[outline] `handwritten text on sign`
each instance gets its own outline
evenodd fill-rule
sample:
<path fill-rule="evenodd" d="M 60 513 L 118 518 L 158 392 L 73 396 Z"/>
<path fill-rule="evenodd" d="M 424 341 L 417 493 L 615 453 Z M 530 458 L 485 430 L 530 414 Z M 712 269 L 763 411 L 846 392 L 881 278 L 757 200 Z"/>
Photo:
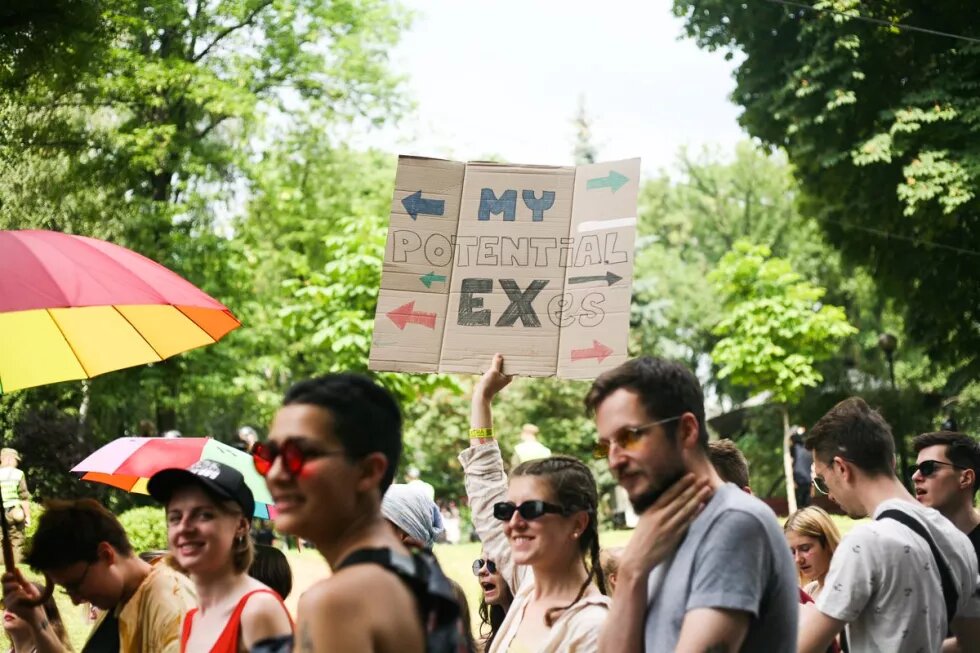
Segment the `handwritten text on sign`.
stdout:
<path fill-rule="evenodd" d="M 505 353 L 508 373 L 588 379 L 626 359 L 639 163 L 638 159 L 583 166 L 577 168 L 457 162 L 401 156 L 397 174 L 371 356 L 371 369 L 404 371 L 483 372 L 494 352 Z"/>

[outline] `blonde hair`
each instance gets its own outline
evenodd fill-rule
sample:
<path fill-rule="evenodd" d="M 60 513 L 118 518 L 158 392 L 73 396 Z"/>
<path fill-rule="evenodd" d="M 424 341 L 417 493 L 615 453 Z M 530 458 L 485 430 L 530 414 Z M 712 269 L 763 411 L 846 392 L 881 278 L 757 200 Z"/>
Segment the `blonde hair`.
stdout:
<path fill-rule="evenodd" d="M 799 510 L 789 516 L 784 524 L 784 533 L 792 531 L 801 535 L 817 539 L 828 552 L 832 558 L 841 539 L 841 534 L 827 512 L 816 506 L 810 506 Z M 804 580 L 800 574 L 800 584 L 802 587 Z"/>

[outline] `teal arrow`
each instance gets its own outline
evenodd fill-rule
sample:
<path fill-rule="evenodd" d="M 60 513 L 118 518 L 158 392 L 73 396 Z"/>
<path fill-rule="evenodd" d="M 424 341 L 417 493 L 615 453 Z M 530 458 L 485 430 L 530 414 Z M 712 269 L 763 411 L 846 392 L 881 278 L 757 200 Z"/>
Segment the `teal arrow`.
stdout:
<path fill-rule="evenodd" d="M 608 188 L 615 192 L 630 180 L 627 177 L 613 170 L 605 177 L 594 178 L 587 181 L 587 189 L 590 190 Z"/>
<path fill-rule="evenodd" d="M 420 279 L 427 288 L 431 288 L 432 283 L 437 282 L 446 283 L 446 275 L 438 275 L 433 272 L 430 272 L 420 277 Z"/>

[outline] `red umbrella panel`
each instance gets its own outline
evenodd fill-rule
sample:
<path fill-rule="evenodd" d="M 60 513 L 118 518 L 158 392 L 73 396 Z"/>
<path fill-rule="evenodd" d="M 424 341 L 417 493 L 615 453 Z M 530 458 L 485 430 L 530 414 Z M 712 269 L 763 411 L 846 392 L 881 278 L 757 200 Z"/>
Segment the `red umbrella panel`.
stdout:
<path fill-rule="evenodd" d="M 83 379 L 127 367 L 157 362 L 179 353 L 216 342 L 241 324 L 225 306 L 164 266 L 130 250 L 101 240 L 56 232 L 27 230 L 23 231 L 0 231 L 0 393 L 67 380 Z"/>

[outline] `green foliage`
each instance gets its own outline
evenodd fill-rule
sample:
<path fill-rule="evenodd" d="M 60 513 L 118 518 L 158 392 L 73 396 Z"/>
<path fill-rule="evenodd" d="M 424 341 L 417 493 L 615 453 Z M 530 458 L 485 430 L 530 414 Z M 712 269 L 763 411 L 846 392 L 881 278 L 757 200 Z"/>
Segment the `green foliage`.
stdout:
<path fill-rule="evenodd" d="M 719 378 L 731 377 L 732 383 L 750 388 L 753 392 L 770 391 L 774 402 L 790 403 L 800 400 L 806 387 L 816 387 L 823 379 L 815 364 L 833 355 L 840 341 L 857 331 L 847 320 L 845 313 L 840 307 L 818 303 L 826 291 L 809 283 L 792 270 L 788 260 L 772 257 L 769 247 L 753 245 L 747 241 L 737 241 L 732 251 L 722 258 L 718 268 L 708 276 L 724 300 L 725 314 L 714 330 L 721 338 L 712 351 L 712 358 L 719 367 Z"/>
<path fill-rule="evenodd" d="M 42 505 L 34 501 L 30 501 L 30 510 L 31 520 L 29 525 L 25 529 L 25 540 L 30 541 L 37 529 L 38 520 L 43 512 L 43 508 Z"/>
<path fill-rule="evenodd" d="M 9 73 L 25 62 L 25 54 L 44 50 L 50 57 L 33 61 L 17 75 L 0 77 L 0 228 L 45 228 L 106 238 L 142 253 L 171 268 L 225 303 L 246 325 L 220 343 L 152 366 L 130 369 L 99 377 L 84 385 L 69 383 L 0 397 L 0 428 L 6 440 L 20 438 L 21 424 L 42 420 L 74 423 L 70 437 L 53 439 L 75 443 L 57 456 L 35 458 L 33 473 L 49 496 L 89 488 L 64 473 L 81 455 L 111 438 L 135 433 L 138 421 L 149 418 L 160 431 L 176 427 L 187 435 L 229 436 L 241 423 L 265 424 L 293 366 L 304 375 L 313 366 L 288 359 L 285 340 L 304 342 L 319 354 L 318 364 L 329 357 L 309 340 L 324 329 L 322 316 L 284 328 L 274 300 L 253 312 L 259 278 L 246 239 L 229 237 L 238 192 L 262 172 L 253 167 L 297 121 L 316 125 L 320 135 L 340 126 L 378 124 L 398 115 L 405 106 L 388 66 L 388 54 L 406 20 L 400 8 L 382 0 L 323 3 L 313 0 L 246 0 L 242 2 L 161 0 L 149 4 L 110 0 L 99 3 L 62 3 L 53 13 L 49 3 L 16 4 L 10 13 L 14 28 L 0 35 L 0 73 Z M 366 350 L 365 299 L 343 324 L 351 337 L 326 349 L 335 355 L 349 346 L 352 356 L 338 356 L 342 365 Z M 309 281 L 329 293 L 341 273 L 367 271 L 353 281 L 370 285 L 370 266 L 324 271 L 322 259 Z M 330 226 L 336 207 L 322 204 L 314 218 Z M 370 186 L 370 198 L 356 197 L 350 201 L 378 204 L 378 186 Z M 367 231 L 329 232 L 334 238 L 369 237 Z M 301 233 L 306 227 L 299 221 L 287 225 L 283 233 Z M 323 240 L 304 243 L 311 251 L 324 248 Z M 59 17 L 78 17 L 78 23 L 59 24 Z M 278 290 L 289 276 L 271 277 Z M 289 155 L 283 150 L 274 155 L 282 165 Z M 261 358 L 276 352 L 276 367 Z M 358 213 L 342 216 L 354 227 Z M 42 46 L 33 40 L 40 36 L 52 39 Z"/>
<path fill-rule="evenodd" d="M 136 553 L 154 550 L 164 550 L 168 549 L 166 520 L 163 509 L 158 506 L 145 506 L 128 510 L 119 516 L 119 520 L 127 534 L 128 538 Z"/>
<path fill-rule="evenodd" d="M 968 35 L 980 22 L 980 4 L 968 2 L 926 3 L 904 0 L 869 3 L 856 0 L 821 0 L 814 11 L 771 3 L 734 3 L 727 0 L 674 0 L 674 12 L 685 20 L 687 32 L 703 47 L 742 53 L 733 100 L 744 109 L 739 121 L 753 137 L 786 151 L 801 185 L 803 204 L 847 261 L 868 267 L 885 295 L 898 300 L 908 334 L 925 347 L 934 361 L 967 366 L 980 353 L 980 285 L 963 281 L 974 277 L 980 250 L 980 200 L 974 190 L 980 180 L 980 95 L 980 46 L 959 39 L 919 33 L 858 20 L 856 15 Z"/>
<path fill-rule="evenodd" d="M 372 339 L 394 173 L 395 158 L 373 151 L 359 152 L 333 146 L 317 127 L 307 126 L 285 138 L 255 170 L 254 196 L 247 215 L 237 226 L 244 257 L 252 267 L 252 285 L 246 311 L 257 318 L 256 330 L 249 336 L 249 359 L 243 362 L 247 386 L 267 400 L 270 411 L 289 383 L 313 375 L 345 370 L 365 372 Z M 455 382 L 441 375 L 378 374 L 378 378 L 407 405 L 438 388 L 456 388 Z"/>
<path fill-rule="evenodd" d="M 769 247 L 774 254 L 790 261 L 794 269 L 826 285 L 835 301 L 861 304 L 866 300 L 844 284 L 861 275 L 846 274 L 836 253 L 823 241 L 817 224 L 800 213 L 796 204 L 800 192 L 782 153 L 768 154 L 748 142 L 739 144 L 730 159 L 710 149 L 694 156 L 683 149 L 679 154 L 675 176 L 652 179 L 641 187 L 632 320 L 633 352 L 680 358 L 696 370 L 719 338 L 712 331 L 723 315 L 722 295 L 704 280 L 741 237 Z M 717 386 L 718 393 L 744 399 L 744 390 L 714 376 L 707 383 Z"/>

